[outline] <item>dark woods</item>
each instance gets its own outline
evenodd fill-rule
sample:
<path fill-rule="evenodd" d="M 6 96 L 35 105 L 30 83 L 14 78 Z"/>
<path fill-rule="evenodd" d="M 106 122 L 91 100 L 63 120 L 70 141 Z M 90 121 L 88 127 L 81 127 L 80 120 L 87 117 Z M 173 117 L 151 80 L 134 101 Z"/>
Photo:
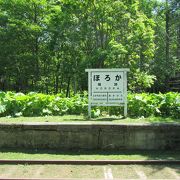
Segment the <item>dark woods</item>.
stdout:
<path fill-rule="evenodd" d="M 68 96 L 73 93 L 87 89 L 87 75 L 84 70 L 87 68 L 130 68 L 131 72 L 129 75 L 129 90 L 134 92 L 149 91 L 157 92 L 160 91 L 167 91 L 174 86 L 173 77 L 179 78 L 177 74 L 180 70 L 180 5 L 178 0 L 166 0 L 166 2 L 155 0 L 134 0 L 130 1 L 124 0 L 99 0 L 93 1 L 59 0 L 0 0 L 0 89 L 4 91 L 28 92 L 33 91 L 47 93 L 64 93 Z M 176 85 L 174 91 L 180 86 Z"/>

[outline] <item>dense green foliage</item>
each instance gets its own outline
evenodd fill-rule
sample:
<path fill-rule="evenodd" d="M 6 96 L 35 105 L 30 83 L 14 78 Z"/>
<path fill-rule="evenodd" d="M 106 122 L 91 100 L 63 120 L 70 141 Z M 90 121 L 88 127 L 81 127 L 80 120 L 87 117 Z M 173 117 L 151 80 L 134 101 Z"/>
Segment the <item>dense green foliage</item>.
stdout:
<path fill-rule="evenodd" d="M 180 115 L 179 94 L 174 93 L 160 94 L 130 94 L 149 91 L 158 92 L 167 92 L 169 79 L 176 73 L 180 71 L 180 5 L 179 0 L 167 0 L 163 1 L 157 0 L 84 0 L 82 1 L 73 0 L 0 0 L 0 91 L 10 91 L 6 93 L 0 92 L 0 116 L 37 116 L 52 115 L 75 114 L 87 114 L 87 94 L 77 94 L 77 92 L 87 91 L 87 75 L 84 70 L 87 68 L 130 68 L 130 73 L 128 73 L 128 90 L 131 92 L 128 97 L 129 101 L 128 105 L 130 116 L 170 116 L 178 118 Z M 111 114 L 122 114 L 122 108 L 106 108 L 95 108 L 92 110 L 93 116 L 97 116 L 107 111 Z M 11 91 L 26 93 L 26 95 L 19 93 L 12 93 Z M 53 93 L 58 95 L 46 95 L 40 93 L 53 94 Z M 29 93 L 33 91 L 38 93 Z"/>
<path fill-rule="evenodd" d="M 87 97 L 82 97 L 78 94 L 71 98 L 65 98 L 64 95 L 60 94 L 54 95 L 48 95 L 37 93 L 30 93 L 26 95 L 22 93 L 15 93 L 9 92 L 5 93 L 1 92 L 0 97 L 1 97 L 0 112 L 1 116 L 9 115 L 16 116 L 36 116 L 53 115 L 74 114 L 78 114 L 85 113 L 86 110 L 87 112 Z"/>
<path fill-rule="evenodd" d="M 8 93 L 0 92 L 0 116 L 38 116 L 53 115 L 76 114 L 80 115 L 81 114 L 87 115 L 87 102 L 88 100 L 86 91 L 84 94 L 77 94 L 69 98 L 63 97 L 66 96 L 61 94 L 53 95 L 48 95 L 37 93 L 30 93 L 26 95 L 22 93 L 18 93 L 6 92 Z M 130 117 L 140 117 L 142 116 L 147 117 L 152 115 L 157 116 L 167 117 L 180 118 L 180 93 L 152 94 L 143 93 L 141 94 L 128 94 L 128 113 Z M 92 114 L 94 117 L 100 115 L 100 110 L 102 114 L 107 109 L 103 107 L 101 108 L 95 108 L 92 110 Z M 110 114 L 120 115 L 122 113 L 122 109 L 118 107 L 119 108 L 113 108 L 108 109 Z"/>
<path fill-rule="evenodd" d="M 135 116 L 135 117 L 139 116 L 143 116 L 147 117 L 152 115 L 166 117 L 171 117 L 180 118 L 180 94 L 176 93 L 156 94 L 149 94 L 143 93 L 141 94 L 131 94 L 128 96 L 129 100 L 129 112 L 130 116 Z"/>
<path fill-rule="evenodd" d="M 130 68 L 129 81 L 129 90 L 136 92 L 144 91 L 151 87 L 155 82 L 155 86 L 150 90 L 167 90 L 167 81 L 174 73 L 179 71 L 180 67 L 180 10 L 178 0 L 166 0 L 166 2 L 158 0 L 85 0 L 82 1 L 74 0 L 0 0 L 0 89 L 4 91 L 29 92 L 34 91 L 44 93 L 59 93 L 66 92 L 66 97 L 72 92 L 82 91 L 87 90 L 87 75 L 84 70 L 88 68 Z"/>

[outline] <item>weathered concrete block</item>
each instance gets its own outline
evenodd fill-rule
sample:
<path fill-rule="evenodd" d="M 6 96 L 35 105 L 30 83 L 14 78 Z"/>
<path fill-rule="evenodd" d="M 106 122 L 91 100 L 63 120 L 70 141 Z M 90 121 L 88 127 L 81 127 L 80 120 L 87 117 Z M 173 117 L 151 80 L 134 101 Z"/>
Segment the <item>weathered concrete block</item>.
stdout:
<path fill-rule="evenodd" d="M 50 123 L 33 123 L 11 124 L 0 123 L 0 148 L 4 147 L 7 148 L 37 148 L 66 150 L 73 149 L 110 149 L 117 150 L 121 149 L 123 150 L 127 149 L 146 150 L 167 149 L 180 150 L 180 124 L 137 124 L 133 125 L 121 124 L 112 124 L 108 123 L 102 124 L 81 124 Z"/>

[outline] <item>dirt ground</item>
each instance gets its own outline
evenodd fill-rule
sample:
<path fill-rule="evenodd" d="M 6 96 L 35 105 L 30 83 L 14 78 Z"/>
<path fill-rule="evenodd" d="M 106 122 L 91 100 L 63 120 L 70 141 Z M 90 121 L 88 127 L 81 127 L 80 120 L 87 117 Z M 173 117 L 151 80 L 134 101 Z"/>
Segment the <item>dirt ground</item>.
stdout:
<path fill-rule="evenodd" d="M 180 179 L 180 166 L 176 165 L 143 165 L 145 166 L 139 165 L 102 165 L 104 166 L 96 165 L 42 165 L 0 165 L 0 179 L 7 178 L 47 178 L 78 179 L 105 179 L 109 180 L 116 179 L 174 179 Z"/>

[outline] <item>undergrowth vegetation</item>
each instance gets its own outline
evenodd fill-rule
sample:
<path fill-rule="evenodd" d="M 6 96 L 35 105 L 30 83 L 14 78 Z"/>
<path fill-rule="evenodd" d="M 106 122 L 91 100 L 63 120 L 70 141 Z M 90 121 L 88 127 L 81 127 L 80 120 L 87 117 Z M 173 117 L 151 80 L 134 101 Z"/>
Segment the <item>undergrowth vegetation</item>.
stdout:
<path fill-rule="evenodd" d="M 22 116 L 36 116 L 57 115 L 74 114 L 81 115 L 79 114 L 87 115 L 88 107 L 88 100 L 87 91 L 82 94 L 76 94 L 70 98 L 66 98 L 64 94 L 48 95 L 33 92 L 26 94 L 20 93 L 6 92 L 0 92 L 0 117 L 7 116 L 11 116 L 15 117 Z M 128 115 L 131 117 L 138 117 L 158 116 L 167 117 L 180 118 L 180 94 L 178 93 L 171 92 L 164 94 L 156 94 L 152 93 L 150 94 L 146 93 L 136 94 L 128 93 Z M 99 116 L 102 113 L 108 113 L 111 115 L 118 115 L 123 114 L 123 108 L 119 107 L 113 108 L 115 107 L 94 107 L 92 110 L 92 116 L 95 117 Z"/>

